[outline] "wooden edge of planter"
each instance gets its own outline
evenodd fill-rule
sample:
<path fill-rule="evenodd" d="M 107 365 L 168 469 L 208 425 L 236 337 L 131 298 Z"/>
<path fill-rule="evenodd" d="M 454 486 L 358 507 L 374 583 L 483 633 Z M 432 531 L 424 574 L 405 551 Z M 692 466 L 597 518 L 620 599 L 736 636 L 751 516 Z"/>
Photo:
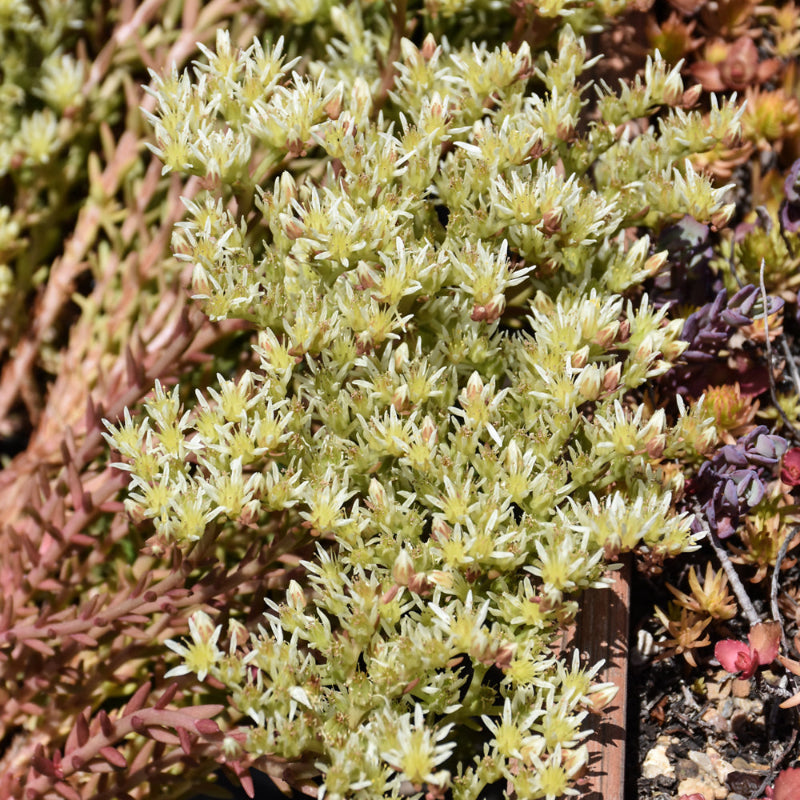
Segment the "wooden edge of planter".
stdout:
<path fill-rule="evenodd" d="M 631 557 L 629 553 L 621 557 L 622 568 L 610 573 L 613 583 L 609 589 L 590 589 L 579 599 L 580 608 L 575 626 L 566 636 L 565 654 L 571 659 L 573 650 L 577 648 L 588 666 L 604 659 L 605 664 L 593 680 L 600 682 L 611 682 L 618 687 L 616 696 L 609 706 L 598 713 L 589 713 L 583 727 L 594 732 L 585 740 L 589 751 L 589 764 L 587 773 L 577 788 L 581 791 L 580 800 L 623 800 L 624 794 L 627 696 Z"/>

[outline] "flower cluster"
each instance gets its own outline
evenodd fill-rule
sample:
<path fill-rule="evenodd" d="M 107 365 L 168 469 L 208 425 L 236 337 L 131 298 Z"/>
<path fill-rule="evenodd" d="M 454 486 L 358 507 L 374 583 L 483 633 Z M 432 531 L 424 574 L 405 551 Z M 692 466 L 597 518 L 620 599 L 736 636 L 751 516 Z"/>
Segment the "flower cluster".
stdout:
<path fill-rule="evenodd" d="M 595 671 L 553 655 L 553 644 L 577 612 L 577 594 L 606 582 L 607 558 L 640 546 L 660 556 L 696 547 L 690 516 L 670 509 L 683 478 L 663 462 L 707 450 L 713 435 L 701 404 L 682 405 L 676 420 L 628 403 L 629 392 L 670 370 L 684 349 L 681 320 L 671 320 L 637 288 L 666 264 L 652 234 L 688 214 L 703 224 L 723 225 L 732 211 L 720 189 L 686 160 L 736 133 L 739 112 L 728 102 L 717 106 L 711 125 L 682 108 L 681 76 L 656 57 L 633 84 L 599 90 L 600 122 L 585 119 L 580 76 L 595 63 L 571 26 L 561 27 L 555 54 L 425 37 L 421 48 L 400 37 L 392 91 L 336 65 L 363 20 L 344 7 L 330 14 L 345 38 L 332 45 L 332 69 L 312 60 L 302 75 L 285 59 L 281 42 L 235 50 L 224 32 L 194 72 L 156 78 L 155 149 L 167 169 L 208 176 L 209 193 L 192 201 L 173 242 L 178 255 L 192 265 L 195 295 L 211 318 L 244 320 L 257 330 L 250 368 L 187 401 L 158 385 L 141 419 L 111 429 L 108 438 L 130 473 L 129 511 L 152 524 L 159 548 L 214 549 L 229 563 L 257 538 L 267 559 L 295 553 L 295 573 L 267 597 L 267 618 L 245 638 L 232 628 L 229 652 L 216 648 L 220 631 L 194 623 L 191 644 L 170 646 L 185 657 L 184 668 L 224 684 L 236 709 L 251 718 L 247 751 L 303 762 L 328 797 L 374 798 L 409 791 L 471 799 L 498 781 L 525 797 L 561 795 L 586 762 L 581 725 L 587 709 L 607 702 L 610 687 L 592 681 Z M 631 136 L 625 125 L 664 108 L 662 124 Z M 301 156 L 313 153 L 319 166 L 307 171 Z M 391 47 L 378 25 L 374 46 Z"/>

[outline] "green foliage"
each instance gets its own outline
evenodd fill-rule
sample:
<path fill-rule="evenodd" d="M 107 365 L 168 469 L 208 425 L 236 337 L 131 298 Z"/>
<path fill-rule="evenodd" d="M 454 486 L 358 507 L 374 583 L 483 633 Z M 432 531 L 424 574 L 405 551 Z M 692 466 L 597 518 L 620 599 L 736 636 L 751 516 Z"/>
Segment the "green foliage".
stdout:
<path fill-rule="evenodd" d="M 426 39 L 420 48 L 403 38 L 393 89 L 385 98 L 349 48 L 362 21 L 357 7 L 336 7 L 330 63 L 311 60 L 301 75 L 283 57 L 281 41 L 236 52 L 223 32 L 196 72 L 166 77 L 156 86 L 155 149 L 167 169 L 211 176 L 209 193 L 192 201 L 174 240 L 177 254 L 193 265 L 196 297 L 212 319 L 244 319 L 256 329 L 258 367 L 197 395 L 198 404 L 185 410 L 175 392 L 158 387 L 142 422 L 131 421 L 108 436 L 132 474 L 128 506 L 137 518 L 150 518 L 164 547 L 210 547 L 229 562 L 260 538 L 271 555 L 306 553 L 284 594 L 269 597 L 265 624 L 245 638 L 234 620 L 228 648 L 217 648 L 221 629 L 194 624 L 191 643 L 172 647 L 186 656 L 186 668 L 222 681 L 237 708 L 251 718 L 248 751 L 303 760 L 320 772 L 326 796 L 372 798 L 428 789 L 474 799 L 488 783 L 506 779 L 521 797 L 558 797 L 586 762 L 580 729 L 587 707 L 609 701 L 608 686 L 592 683 L 593 671 L 555 656 L 553 647 L 585 588 L 604 585 L 609 555 L 637 547 L 665 555 L 694 547 L 687 516 L 670 511 L 671 493 L 683 484 L 662 462 L 706 451 L 716 437 L 701 408 L 683 409 L 676 426 L 627 402 L 630 392 L 668 369 L 682 351 L 680 326 L 652 307 L 639 287 L 665 263 L 647 235 L 686 214 L 721 225 L 730 213 L 721 190 L 693 170 L 686 156 L 710 150 L 737 131 L 737 110 L 723 102 L 709 125 L 679 107 L 682 79 L 656 58 L 641 81 L 616 93 L 601 86 L 593 111 L 581 77 L 591 66 L 583 40 L 563 26 L 555 54 Z M 630 122 L 665 107 L 660 127 L 631 136 Z M 371 35 L 388 42 L 389 33 L 377 24 Z M 488 678 L 492 667 L 503 671 L 499 685 Z"/>

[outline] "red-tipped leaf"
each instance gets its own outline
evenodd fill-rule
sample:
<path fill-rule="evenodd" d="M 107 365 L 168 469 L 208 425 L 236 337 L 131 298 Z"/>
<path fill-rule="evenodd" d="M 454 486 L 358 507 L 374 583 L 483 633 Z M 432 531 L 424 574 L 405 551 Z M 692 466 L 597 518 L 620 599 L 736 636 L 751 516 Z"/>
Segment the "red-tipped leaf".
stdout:
<path fill-rule="evenodd" d="M 109 746 L 105 746 L 100 749 L 100 753 L 106 761 L 114 767 L 120 769 L 124 769 L 127 765 L 127 760 L 116 748 Z"/>

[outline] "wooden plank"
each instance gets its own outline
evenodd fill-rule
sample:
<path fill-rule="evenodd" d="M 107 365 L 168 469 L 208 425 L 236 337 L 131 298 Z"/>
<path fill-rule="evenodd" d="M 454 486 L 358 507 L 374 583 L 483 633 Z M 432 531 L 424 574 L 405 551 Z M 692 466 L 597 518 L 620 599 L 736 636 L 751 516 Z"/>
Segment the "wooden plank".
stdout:
<path fill-rule="evenodd" d="M 594 680 L 613 683 L 619 688 L 615 700 L 598 714 L 590 714 L 585 721 L 585 727 L 595 732 L 586 740 L 590 756 L 588 772 L 582 785 L 581 800 L 623 800 L 624 794 L 628 661 L 631 555 L 622 557 L 623 569 L 612 573 L 614 583 L 610 589 L 587 591 L 581 599 L 576 630 L 568 647 L 567 656 L 575 646 L 591 665 L 605 658 L 605 664 Z"/>

